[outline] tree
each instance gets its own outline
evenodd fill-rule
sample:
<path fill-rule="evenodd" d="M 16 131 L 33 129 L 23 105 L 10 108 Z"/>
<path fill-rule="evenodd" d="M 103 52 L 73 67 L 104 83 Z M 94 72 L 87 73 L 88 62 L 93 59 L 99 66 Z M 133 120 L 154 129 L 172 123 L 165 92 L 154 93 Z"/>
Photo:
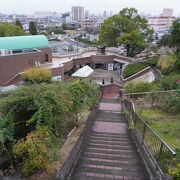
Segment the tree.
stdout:
<path fill-rule="evenodd" d="M 10 23 L 0 23 L 0 37 L 16 36 L 20 36 L 25 35 L 25 33 L 20 27 Z"/>
<path fill-rule="evenodd" d="M 180 51 L 180 19 L 178 19 L 174 21 L 173 24 L 171 31 L 171 37 L 172 43 L 177 49 L 177 51 Z"/>
<path fill-rule="evenodd" d="M 29 27 L 29 31 L 31 35 L 37 35 L 37 30 L 35 22 L 31 21 L 30 20 Z"/>
<path fill-rule="evenodd" d="M 127 56 L 133 57 L 134 56 L 144 50 L 145 48 L 152 39 L 153 30 L 149 29 L 147 22 L 145 19 L 139 16 L 137 10 L 133 8 L 125 8 L 121 11 L 120 11 L 118 15 L 115 15 L 106 20 L 105 21 L 101 28 L 100 33 L 99 42 L 107 46 L 114 46 L 116 47 L 123 44 L 127 51 Z"/>
<path fill-rule="evenodd" d="M 21 27 L 19 28 L 23 29 L 21 22 L 17 19 L 15 23 L 15 25 Z"/>
<path fill-rule="evenodd" d="M 171 37 L 171 35 L 170 34 L 167 34 L 163 35 L 159 41 L 157 43 L 159 47 L 164 46 L 171 46 L 171 40 L 172 42 Z"/>

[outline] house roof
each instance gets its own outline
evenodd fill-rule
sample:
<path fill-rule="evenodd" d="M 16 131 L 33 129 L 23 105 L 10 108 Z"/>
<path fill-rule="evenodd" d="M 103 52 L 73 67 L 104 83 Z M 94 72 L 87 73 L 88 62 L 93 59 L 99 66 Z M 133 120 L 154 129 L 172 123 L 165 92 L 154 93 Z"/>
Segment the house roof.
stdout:
<path fill-rule="evenodd" d="M 88 77 L 94 70 L 87 65 L 83 67 L 77 71 L 73 74 L 72 73 L 72 77 Z"/>
<path fill-rule="evenodd" d="M 4 37 L 0 37 L 0 49 L 13 50 L 31 49 L 34 48 L 45 48 L 49 47 L 48 39 L 43 35 L 35 35 L 31 36 L 20 36 Z"/>

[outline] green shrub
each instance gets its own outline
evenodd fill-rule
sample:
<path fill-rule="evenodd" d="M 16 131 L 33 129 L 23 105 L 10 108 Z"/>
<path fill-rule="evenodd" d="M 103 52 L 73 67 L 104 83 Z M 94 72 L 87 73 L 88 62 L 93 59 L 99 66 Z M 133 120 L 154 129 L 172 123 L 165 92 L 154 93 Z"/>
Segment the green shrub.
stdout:
<path fill-rule="evenodd" d="M 158 99 L 160 108 L 165 111 L 170 112 L 178 112 L 180 108 L 180 93 L 175 93 L 173 94 L 168 93 L 164 94 L 156 98 Z"/>
<path fill-rule="evenodd" d="M 23 163 L 23 167 L 22 171 L 25 176 L 28 176 L 41 169 L 46 169 L 48 165 L 51 162 L 49 158 L 48 157 L 48 152 L 49 148 L 48 147 L 50 143 L 50 135 L 47 127 L 41 127 L 36 130 L 36 131 L 29 133 L 25 139 L 22 139 L 17 142 L 14 146 L 13 149 L 15 156 L 22 158 Z"/>
<path fill-rule="evenodd" d="M 125 93 L 133 93 L 144 92 L 148 92 L 152 90 L 153 88 L 152 84 L 147 82 L 141 81 L 132 81 L 127 83 L 126 83 L 124 87 L 125 91 Z"/>
<path fill-rule="evenodd" d="M 178 163 L 176 168 L 169 171 L 169 173 L 173 178 L 175 180 L 179 180 L 180 178 L 180 163 L 179 165 Z"/>
<path fill-rule="evenodd" d="M 4 143 L 8 142 L 12 144 L 17 141 L 19 143 L 13 148 L 15 148 L 14 152 L 18 157 L 22 158 L 24 166 L 23 171 L 25 175 L 29 175 L 38 170 L 46 167 L 46 162 L 49 162 L 46 154 L 46 150 L 42 149 L 42 154 L 37 154 L 34 148 L 33 142 L 39 146 L 42 142 L 42 147 L 49 147 L 48 143 L 42 138 L 36 139 L 36 133 L 43 135 L 45 128 L 50 135 L 50 141 L 52 141 L 52 137 L 56 137 L 59 138 L 64 137 L 71 131 L 73 127 L 77 125 L 78 114 L 86 109 L 92 108 L 95 104 L 99 96 L 99 85 L 85 81 L 72 81 L 74 82 L 60 83 L 58 82 L 50 84 L 36 84 L 29 86 L 24 86 L 17 89 L 10 93 L 7 97 L 3 97 L 0 102 L 0 140 Z M 40 163 L 41 156 L 45 156 L 44 157 L 45 162 Z M 34 136 L 34 142 L 29 138 Z M 18 141 L 21 137 L 25 140 Z M 19 147 L 21 149 L 18 152 Z M 20 152 L 22 151 L 22 155 Z"/>
<path fill-rule="evenodd" d="M 49 83 L 51 80 L 51 71 L 47 69 L 37 68 L 33 68 L 31 69 L 30 69 L 24 72 L 22 76 L 23 80 L 31 83 L 43 83 L 41 82 Z"/>
<path fill-rule="evenodd" d="M 127 66 L 123 72 L 124 79 L 125 78 L 127 78 L 133 75 L 142 70 L 146 68 L 148 66 L 146 64 L 138 63 L 136 64 L 131 64 Z"/>
<path fill-rule="evenodd" d="M 174 74 L 176 75 L 171 74 L 173 75 L 164 76 L 160 77 L 162 78 L 156 82 L 158 84 L 159 88 L 159 90 L 167 90 L 176 89 L 180 89 L 180 83 L 176 82 L 179 80 L 180 80 L 180 75 L 178 75 Z"/>
<path fill-rule="evenodd" d="M 159 57 L 155 56 L 157 57 L 154 57 L 146 62 L 148 65 L 152 67 L 156 67 Z"/>
<path fill-rule="evenodd" d="M 167 74 L 169 73 L 174 69 L 176 60 L 177 60 L 176 56 L 173 54 L 169 54 L 171 55 L 165 55 L 160 57 L 158 61 L 157 66 L 161 71 L 162 74 Z"/>

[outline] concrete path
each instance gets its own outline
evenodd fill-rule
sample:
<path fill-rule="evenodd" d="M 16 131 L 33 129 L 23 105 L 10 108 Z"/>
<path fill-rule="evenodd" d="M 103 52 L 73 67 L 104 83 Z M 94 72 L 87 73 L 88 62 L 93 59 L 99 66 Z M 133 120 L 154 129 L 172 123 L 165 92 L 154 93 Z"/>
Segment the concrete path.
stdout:
<path fill-rule="evenodd" d="M 103 95 L 98 111 L 95 117 L 94 126 L 93 124 L 92 130 L 88 138 L 87 144 L 84 148 L 77 166 L 70 180 L 115 180 L 147 180 L 149 179 L 143 164 L 137 153 L 134 145 L 129 136 L 127 128 L 127 123 L 123 116 L 121 112 L 121 105 L 117 98 L 118 94 L 114 92 L 109 92 L 105 91 Z"/>

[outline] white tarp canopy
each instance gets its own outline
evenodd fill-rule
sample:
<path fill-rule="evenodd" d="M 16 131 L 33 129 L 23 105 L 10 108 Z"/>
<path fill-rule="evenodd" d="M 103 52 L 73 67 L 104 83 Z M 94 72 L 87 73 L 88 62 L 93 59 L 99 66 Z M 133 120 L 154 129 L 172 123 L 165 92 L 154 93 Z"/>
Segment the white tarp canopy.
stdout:
<path fill-rule="evenodd" d="M 93 72 L 95 71 L 90 67 L 87 65 L 83 67 L 74 73 L 73 72 L 72 77 L 87 77 Z"/>

